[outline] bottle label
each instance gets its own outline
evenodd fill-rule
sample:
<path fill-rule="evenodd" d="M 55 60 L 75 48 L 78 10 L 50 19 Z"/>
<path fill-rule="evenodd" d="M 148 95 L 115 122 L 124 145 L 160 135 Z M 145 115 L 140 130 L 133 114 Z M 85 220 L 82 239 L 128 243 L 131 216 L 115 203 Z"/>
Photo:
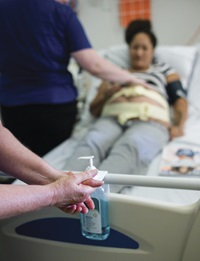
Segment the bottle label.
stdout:
<path fill-rule="evenodd" d="M 87 214 L 84 215 L 83 222 L 83 227 L 84 231 L 86 231 L 92 233 L 101 234 L 102 232 L 101 217 L 100 204 L 100 200 L 96 198 L 92 198 L 94 202 L 95 206 L 95 208 L 94 210 L 90 210 Z"/>

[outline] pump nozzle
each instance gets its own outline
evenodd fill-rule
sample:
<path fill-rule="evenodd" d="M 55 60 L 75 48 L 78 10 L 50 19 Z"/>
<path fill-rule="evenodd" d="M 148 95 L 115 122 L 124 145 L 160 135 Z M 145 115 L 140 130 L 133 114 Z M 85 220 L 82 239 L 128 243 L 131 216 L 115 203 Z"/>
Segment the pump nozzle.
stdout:
<path fill-rule="evenodd" d="M 93 160 L 94 156 L 85 156 L 77 158 L 80 159 L 84 159 L 89 160 L 89 165 L 86 169 L 86 170 L 90 170 L 95 169 L 97 168 L 93 165 Z M 98 174 L 93 178 L 96 180 L 103 180 L 105 176 L 107 173 L 107 171 L 99 171 L 98 169 Z"/>
<path fill-rule="evenodd" d="M 90 170 L 95 169 L 97 168 L 93 165 L 93 160 L 94 156 L 85 156 L 77 158 L 80 159 L 88 159 L 89 161 L 89 165 L 86 169 L 86 170 Z"/>

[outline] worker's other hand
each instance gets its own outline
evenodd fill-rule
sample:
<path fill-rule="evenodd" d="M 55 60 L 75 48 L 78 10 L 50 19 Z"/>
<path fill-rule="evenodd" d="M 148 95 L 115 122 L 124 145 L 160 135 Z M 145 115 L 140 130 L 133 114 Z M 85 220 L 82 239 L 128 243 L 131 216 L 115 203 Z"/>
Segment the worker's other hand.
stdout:
<path fill-rule="evenodd" d="M 60 178 L 56 181 L 48 185 L 52 188 L 53 191 L 52 206 L 58 206 L 64 211 L 68 213 L 76 213 L 78 212 L 87 213 L 88 209 L 94 209 L 94 204 L 90 196 L 91 193 L 95 191 L 96 188 L 103 185 L 103 181 L 98 181 L 93 179 L 97 173 L 97 169 L 93 170 L 87 171 L 81 173 L 77 173 L 67 172 L 66 175 Z"/>

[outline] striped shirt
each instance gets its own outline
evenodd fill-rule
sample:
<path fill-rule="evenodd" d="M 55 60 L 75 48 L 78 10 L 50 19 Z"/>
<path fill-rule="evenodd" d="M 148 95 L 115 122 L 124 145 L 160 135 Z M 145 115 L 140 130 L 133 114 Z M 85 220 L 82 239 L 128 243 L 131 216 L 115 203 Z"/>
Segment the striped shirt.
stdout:
<path fill-rule="evenodd" d="M 157 91 L 161 94 L 167 99 L 169 98 L 166 90 L 167 82 L 166 78 L 170 75 L 177 72 L 172 68 L 168 64 L 164 63 L 155 62 L 144 72 L 133 72 L 134 76 L 138 77 L 138 78 L 143 80 L 150 85 L 153 89 Z"/>

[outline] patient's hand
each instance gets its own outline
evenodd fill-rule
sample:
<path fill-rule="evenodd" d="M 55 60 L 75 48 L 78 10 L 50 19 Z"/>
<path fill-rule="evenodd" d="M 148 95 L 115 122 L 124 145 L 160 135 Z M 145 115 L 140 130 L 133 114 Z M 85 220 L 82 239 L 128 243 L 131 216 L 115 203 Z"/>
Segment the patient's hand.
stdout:
<path fill-rule="evenodd" d="M 107 101 L 107 99 L 108 99 L 113 95 L 120 90 L 121 90 L 121 87 L 120 86 L 115 84 L 111 85 L 112 84 L 107 84 L 107 88 L 104 89 L 104 95 Z"/>
<path fill-rule="evenodd" d="M 183 128 L 182 128 L 178 126 L 172 126 L 169 131 L 170 133 L 170 139 L 172 140 L 173 139 L 184 135 L 184 131 Z"/>

